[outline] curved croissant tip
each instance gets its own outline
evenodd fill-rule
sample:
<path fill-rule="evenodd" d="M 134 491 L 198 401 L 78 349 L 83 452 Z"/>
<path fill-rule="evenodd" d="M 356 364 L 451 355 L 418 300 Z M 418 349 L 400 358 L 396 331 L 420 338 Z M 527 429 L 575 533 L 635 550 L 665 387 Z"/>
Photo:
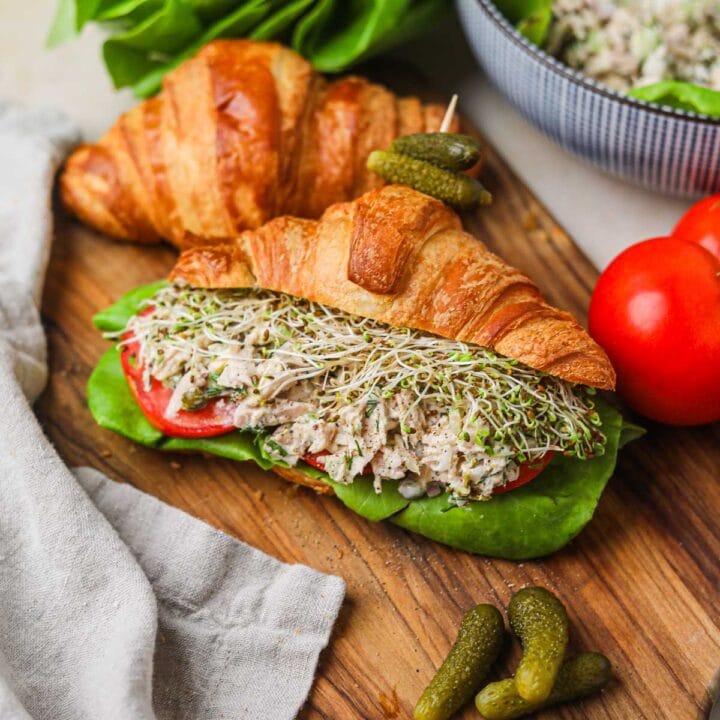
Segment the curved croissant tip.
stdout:
<path fill-rule="evenodd" d="M 604 351 L 589 335 L 585 335 L 586 339 L 586 347 L 577 349 L 566 357 L 558 359 L 543 369 L 547 374 L 561 378 L 574 384 L 583 385 L 606 391 L 614 391 L 616 387 L 616 373 L 608 357 Z"/>

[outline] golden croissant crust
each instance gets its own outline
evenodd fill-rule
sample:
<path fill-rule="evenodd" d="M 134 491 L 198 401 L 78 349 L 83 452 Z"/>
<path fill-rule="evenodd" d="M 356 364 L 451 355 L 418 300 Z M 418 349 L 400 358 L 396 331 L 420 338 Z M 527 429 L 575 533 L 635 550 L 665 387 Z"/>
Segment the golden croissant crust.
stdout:
<path fill-rule="evenodd" d="M 288 293 L 395 326 L 420 329 L 441 336 L 487 347 L 536 369 L 572 382 L 612 390 L 616 375 L 606 355 L 571 315 L 547 304 L 532 280 L 488 250 L 480 241 L 463 231 L 459 217 L 441 202 L 405 186 L 393 185 L 370 191 L 354 201 L 330 206 L 318 221 L 282 216 L 223 245 L 186 250 L 180 257 L 170 277 L 199 287 L 218 288 L 257 287 Z"/>
<path fill-rule="evenodd" d="M 70 157 L 61 178 L 61 195 L 67 207 L 88 224 L 116 238 L 152 243 L 164 238 L 180 248 L 216 243 L 284 214 L 316 218 L 332 203 L 350 200 L 383 183 L 365 167 L 370 151 L 388 146 L 398 135 L 438 130 L 444 109 L 437 105 L 423 105 L 415 98 L 400 99 L 383 87 L 359 77 L 346 77 L 328 83 L 299 54 L 278 44 L 240 40 L 216 40 L 166 76 L 161 93 L 124 114 L 98 143 L 79 147 Z"/>

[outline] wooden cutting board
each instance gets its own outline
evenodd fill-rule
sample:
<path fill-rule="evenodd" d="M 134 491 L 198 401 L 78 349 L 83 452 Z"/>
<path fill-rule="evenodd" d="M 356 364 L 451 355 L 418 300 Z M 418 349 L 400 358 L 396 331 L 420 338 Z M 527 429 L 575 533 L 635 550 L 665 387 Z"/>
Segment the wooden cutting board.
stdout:
<path fill-rule="evenodd" d="M 113 242 L 77 225 L 59 213 L 43 308 L 50 350 L 50 383 L 38 406 L 39 415 L 62 457 L 71 465 L 89 465 L 180 508 L 282 560 L 307 564 L 347 580 L 347 595 L 328 650 L 322 654 L 316 682 L 300 718 L 343 720 L 411 717 L 413 705 L 450 648 L 463 613 L 476 603 L 489 602 L 505 608 L 513 592 L 526 584 L 541 584 L 559 594 L 569 609 L 573 650 L 590 649 L 604 652 L 613 662 L 616 678 L 601 696 L 545 713 L 540 717 L 591 720 L 693 720 L 706 717 L 710 702 L 709 690 L 720 659 L 720 425 L 687 431 L 650 425 L 648 436 L 626 448 L 592 523 L 569 547 L 546 560 L 518 563 L 481 558 L 436 544 L 386 523 L 374 525 L 344 508 L 339 501 L 288 484 L 251 464 L 166 454 L 140 447 L 95 425 L 86 407 L 85 385 L 94 364 L 108 345 L 91 326 L 91 316 L 131 288 L 166 275 L 176 256 L 168 247 L 141 248 Z M 584 319 L 597 270 L 497 154 L 488 149 L 484 181 L 496 198 L 492 206 L 466 219 L 467 228 L 503 257 L 532 275 L 552 302 Z M 519 654 L 515 646 L 503 656 L 496 676 L 510 674 Z M 462 717 L 479 717 L 472 707 Z"/>

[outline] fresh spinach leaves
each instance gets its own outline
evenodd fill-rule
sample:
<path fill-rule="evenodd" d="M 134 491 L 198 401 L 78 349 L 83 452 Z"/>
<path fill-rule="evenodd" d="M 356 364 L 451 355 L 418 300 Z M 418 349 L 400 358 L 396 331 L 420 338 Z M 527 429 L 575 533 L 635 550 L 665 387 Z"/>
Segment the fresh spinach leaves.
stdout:
<path fill-rule="evenodd" d="M 360 61 L 384 51 L 429 28 L 449 9 L 448 0 L 255 0 L 74 0 L 59 0 L 55 18 L 47 39 L 48 46 L 55 46 L 75 37 L 89 21 L 99 23 L 111 33 L 103 48 L 103 60 L 116 88 L 131 86 L 138 97 L 148 97 L 159 90 L 163 75 L 212 39 L 223 37 L 247 37 L 258 40 L 278 40 L 289 44 L 313 63 L 319 71 L 339 72 Z"/>

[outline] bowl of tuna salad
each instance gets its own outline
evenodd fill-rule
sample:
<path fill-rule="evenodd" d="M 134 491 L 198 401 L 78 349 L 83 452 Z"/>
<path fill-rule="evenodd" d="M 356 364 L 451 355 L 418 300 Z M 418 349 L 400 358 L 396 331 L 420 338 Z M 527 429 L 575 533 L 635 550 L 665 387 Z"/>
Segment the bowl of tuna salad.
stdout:
<path fill-rule="evenodd" d="M 720 191 L 720 0 L 455 0 L 470 47 L 489 78 L 526 118 L 564 147 L 606 171 L 657 192 L 690 197 Z"/>

